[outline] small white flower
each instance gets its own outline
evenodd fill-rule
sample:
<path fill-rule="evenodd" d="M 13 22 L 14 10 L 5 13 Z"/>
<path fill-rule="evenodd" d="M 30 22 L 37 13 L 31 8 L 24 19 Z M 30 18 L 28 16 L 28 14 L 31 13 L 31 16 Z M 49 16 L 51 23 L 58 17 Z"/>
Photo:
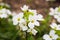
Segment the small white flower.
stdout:
<path fill-rule="evenodd" d="M 35 26 L 39 26 L 40 24 L 39 23 L 34 16 L 30 15 L 29 18 L 29 23 L 28 24 L 29 28 L 33 29 Z"/>
<path fill-rule="evenodd" d="M 13 19 L 13 24 L 16 25 L 20 23 L 24 22 L 23 15 L 22 11 L 21 13 L 17 14 L 18 15 L 13 16 L 12 21 Z"/>
<path fill-rule="evenodd" d="M 60 24 L 60 16 L 57 20 Z"/>
<path fill-rule="evenodd" d="M 58 7 L 54 8 L 56 9 L 50 8 L 50 13 L 48 14 L 53 16 L 58 14 Z"/>
<path fill-rule="evenodd" d="M 36 12 L 38 11 L 29 9 L 28 11 L 32 13 L 34 14 L 32 15 L 36 15 L 38 13 Z"/>
<path fill-rule="evenodd" d="M 37 14 L 39 15 L 36 15 L 36 19 L 39 21 L 44 21 L 44 19 L 42 15 L 41 14 Z"/>
<path fill-rule="evenodd" d="M 52 23 L 50 26 L 51 28 L 56 30 L 60 30 L 60 25 L 55 24 L 57 23 Z"/>
<path fill-rule="evenodd" d="M 21 7 L 21 10 L 24 11 L 28 10 L 28 6 L 24 5 L 25 6 Z"/>
<path fill-rule="evenodd" d="M 57 40 L 58 36 L 57 33 L 56 35 L 54 30 L 51 30 L 49 34 L 50 35 L 46 34 L 43 36 L 43 39 L 48 40 Z"/>
<path fill-rule="evenodd" d="M 28 30 L 28 27 L 26 21 L 24 22 L 19 24 L 21 30 L 24 31 Z"/>
<path fill-rule="evenodd" d="M 1 6 L 5 6 L 10 8 L 10 5 L 9 5 L 5 3 L 0 3 Z"/>
<path fill-rule="evenodd" d="M 36 35 L 37 31 L 34 29 L 28 29 L 27 32 L 32 33 L 34 35 Z"/>
<path fill-rule="evenodd" d="M 60 7 L 56 7 L 55 9 L 51 8 L 50 9 L 50 13 L 48 14 L 52 15 L 60 24 Z"/>
<path fill-rule="evenodd" d="M 0 17 L 3 18 L 7 18 L 10 14 L 11 16 L 11 11 L 7 9 L 4 8 L 0 10 Z"/>

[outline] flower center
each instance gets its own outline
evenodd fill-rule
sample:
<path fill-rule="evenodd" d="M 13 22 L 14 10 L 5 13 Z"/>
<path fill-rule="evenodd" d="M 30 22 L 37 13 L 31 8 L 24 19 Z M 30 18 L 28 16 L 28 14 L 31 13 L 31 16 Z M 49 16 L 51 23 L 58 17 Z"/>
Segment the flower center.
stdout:
<path fill-rule="evenodd" d="M 34 23 L 34 20 L 30 21 L 33 23 Z"/>
<path fill-rule="evenodd" d="M 51 35 L 50 38 L 53 38 Z"/>
<path fill-rule="evenodd" d="M 16 19 L 19 21 L 20 21 L 20 18 Z"/>
<path fill-rule="evenodd" d="M 56 30 L 57 28 L 58 27 L 53 28 Z"/>

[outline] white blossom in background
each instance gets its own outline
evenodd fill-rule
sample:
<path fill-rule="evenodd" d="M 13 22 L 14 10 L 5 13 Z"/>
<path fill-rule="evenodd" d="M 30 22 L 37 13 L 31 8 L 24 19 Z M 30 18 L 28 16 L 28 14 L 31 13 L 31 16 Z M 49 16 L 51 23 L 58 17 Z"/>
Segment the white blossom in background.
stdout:
<path fill-rule="evenodd" d="M 1 6 L 5 6 L 10 8 L 10 5 L 9 5 L 5 3 L 0 3 Z"/>
<path fill-rule="evenodd" d="M 27 32 L 32 33 L 30 34 L 36 35 L 37 31 L 34 29 L 28 29 Z"/>
<path fill-rule="evenodd" d="M 28 9 L 29 12 L 33 13 L 33 15 L 37 15 L 37 11 L 35 10 Z"/>
<path fill-rule="evenodd" d="M 25 6 L 21 7 L 21 10 L 24 11 L 28 10 L 28 6 L 27 5 L 23 5 Z"/>
<path fill-rule="evenodd" d="M 56 35 L 54 30 L 51 30 L 49 34 L 45 34 L 43 37 L 44 40 L 57 40 L 58 36 L 59 37 L 57 34 Z"/>
<path fill-rule="evenodd" d="M 60 30 L 60 25 L 57 25 L 57 24 L 53 22 L 53 24 L 52 22 L 50 26 L 52 29 L 59 30 Z"/>
<path fill-rule="evenodd" d="M 20 23 L 24 22 L 23 15 L 22 11 L 21 13 L 20 13 L 15 16 L 13 16 L 12 21 L 13 19 L 13 24 L 16 25 Z"/>
<path fill-rule="evenodd" d="M 39 15 L 36 15 L 36 19 L 39 21 L 44 21 L 44 19 L 42 15 L 41 14 L 37 14 Z"/>
<path fill-rule="evenodd" d="M 0 10 L 0 18 L 7 18 L 10 14 L 11 16 L 11 11 L 7 9 L 4 8 Z"/>
<path fill-rule="evenodd" d="M 55 9 L 51 8 L 50 9 L 49 15 L 53 16 L 60 24 L 60 7 L 56 7 Z"/>

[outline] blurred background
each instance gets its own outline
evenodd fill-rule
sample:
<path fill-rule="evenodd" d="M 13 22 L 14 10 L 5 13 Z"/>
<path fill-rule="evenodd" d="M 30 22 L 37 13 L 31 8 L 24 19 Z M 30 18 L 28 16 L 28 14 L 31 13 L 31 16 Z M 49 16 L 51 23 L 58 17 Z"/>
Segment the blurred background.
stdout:
<path fill-rule="evenodd" d="M 47 9 L 48 10 L 50 7 L 54 7 L 55 9 L 55 7 L 60 5 L 60 0 L 0 0 L 0 2 L 3 2 L 9 4 L 11 7 L 12 12 L 13 11 L 20 12 L 20 7 L 26 4 L 27 6 L 28 4 L 29 8 L 34 9 L 36 9 L 38 13 L 43 13 L 41 14 L 45 15 Z"/>

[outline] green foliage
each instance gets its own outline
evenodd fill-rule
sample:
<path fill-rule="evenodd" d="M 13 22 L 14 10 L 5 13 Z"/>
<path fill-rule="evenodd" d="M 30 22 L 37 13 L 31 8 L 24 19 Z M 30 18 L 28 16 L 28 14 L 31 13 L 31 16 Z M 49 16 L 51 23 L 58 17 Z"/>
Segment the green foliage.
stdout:
<path fill-rule="evenodd" d="M 8 20 L 3 18 L 2 20 L 0 17 L 0 39 L 6 40 L 4 39 L 9 40 L 11 40 L 17 32 L 16 27 L 11 23 L 13 22 L 8 22 Z"/>

